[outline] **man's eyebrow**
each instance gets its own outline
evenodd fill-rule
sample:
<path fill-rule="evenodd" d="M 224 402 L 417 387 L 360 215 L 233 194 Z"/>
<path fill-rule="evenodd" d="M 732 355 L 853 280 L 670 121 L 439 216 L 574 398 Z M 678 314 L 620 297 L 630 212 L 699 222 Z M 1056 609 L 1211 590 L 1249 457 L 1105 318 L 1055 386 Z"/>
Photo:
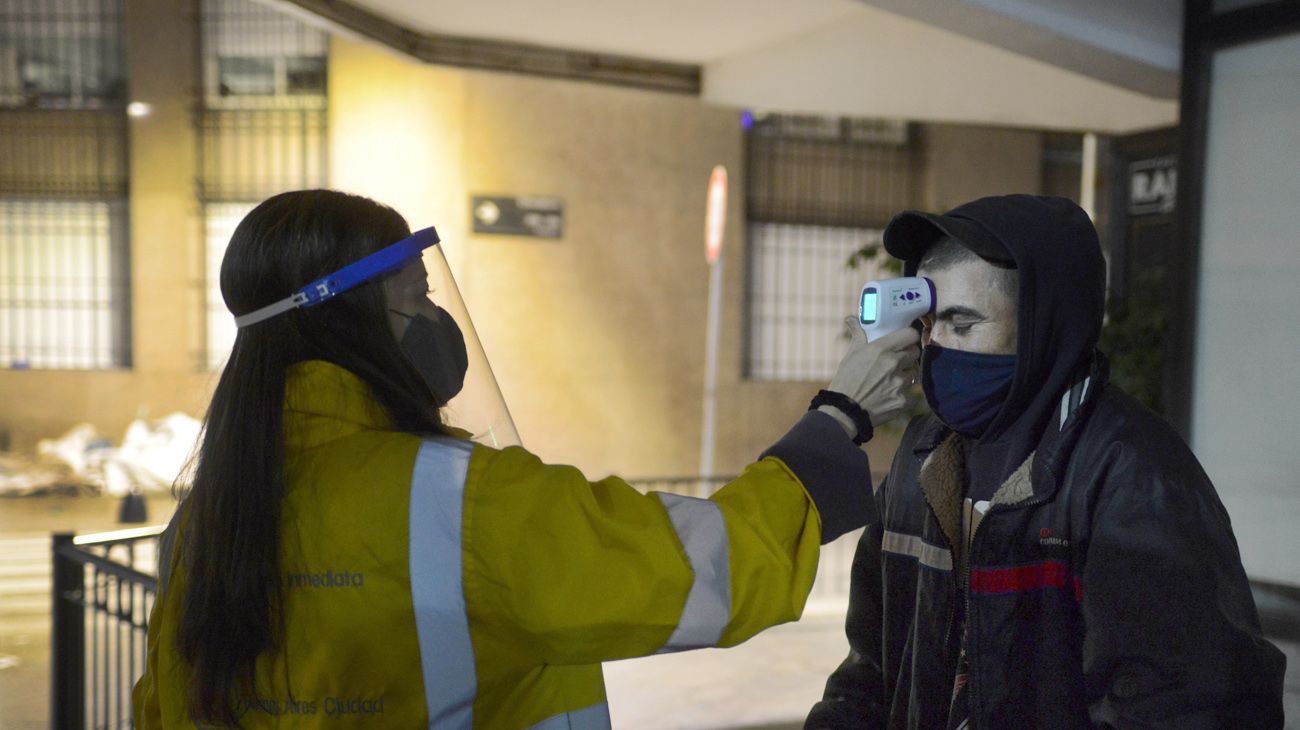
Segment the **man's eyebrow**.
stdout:
<path fill-rule="evenodd" d="M 961 316 L 977 319 L 984 319 L 985 315 L 979 311 L 969 307 L 958 305 L 954 305 L 945 308 L 936 315 L 936 320 L 950 321 L 956 317 Z"/>

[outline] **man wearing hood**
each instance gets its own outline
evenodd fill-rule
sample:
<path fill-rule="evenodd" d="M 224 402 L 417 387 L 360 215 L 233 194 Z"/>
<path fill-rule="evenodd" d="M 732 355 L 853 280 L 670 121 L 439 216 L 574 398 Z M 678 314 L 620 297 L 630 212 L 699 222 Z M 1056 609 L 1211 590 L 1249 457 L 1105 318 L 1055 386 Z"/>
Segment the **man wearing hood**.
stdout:
<path fill-rule="evenodd" d="M 930 277 L 936 287 L 936 313 L 924 322 L 921 383 L 933 413 L 910 422 L 886 479 L 874 493 L 882 520 L 865 528 L 854 560 L 847 628 L 851 650 L 808 717 L 806 728 L 1281 728 L 1284 655 L 1265 640 L 1226 511 L 1194 456 L 1171 427 L 1107 381 L 1107 358 L 1095 349 L 1103 321 L 1105 265 L 1094 227 L 1081 208 L 1063 199 L 1018 195 L 978 199 L 940 216 L 911 211 L 896 216 L 883 233 L 886 251 L 905 262 L 906 274 Z"/>

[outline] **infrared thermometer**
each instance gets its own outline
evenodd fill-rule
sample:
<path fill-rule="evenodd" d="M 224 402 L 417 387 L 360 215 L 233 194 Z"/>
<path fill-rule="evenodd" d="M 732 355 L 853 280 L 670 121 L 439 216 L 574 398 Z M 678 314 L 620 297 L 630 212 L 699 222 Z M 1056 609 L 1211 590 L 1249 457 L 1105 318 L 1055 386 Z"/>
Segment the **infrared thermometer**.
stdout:
<path fill-rule="evenodd" d="M 933 281 L 924 277 L 905 277 L 892 279 L 869 281 L 863 286 L 859 307 L 859 321 L 869 342 L 878 339 L 909 325 L 917 319 L 934 312 L 935 302 L 935 291 Z"/>

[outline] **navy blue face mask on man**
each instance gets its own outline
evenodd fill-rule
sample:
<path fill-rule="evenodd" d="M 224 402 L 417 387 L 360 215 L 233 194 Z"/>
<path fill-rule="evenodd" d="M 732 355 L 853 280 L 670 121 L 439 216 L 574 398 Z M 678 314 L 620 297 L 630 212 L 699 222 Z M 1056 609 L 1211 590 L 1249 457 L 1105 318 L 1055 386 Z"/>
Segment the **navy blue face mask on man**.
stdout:
<path fill-rule="evenodd" d="M 966 436 L 979 437 L 984 433 L 1000 411 L 1011 389 L 1016 367 L 1016 356 L 983 354 L 945 348 L 932 343 L 924 348 L 921 361 L 922 386 L 928 402 L 936 416 L 949 427 Z"/>

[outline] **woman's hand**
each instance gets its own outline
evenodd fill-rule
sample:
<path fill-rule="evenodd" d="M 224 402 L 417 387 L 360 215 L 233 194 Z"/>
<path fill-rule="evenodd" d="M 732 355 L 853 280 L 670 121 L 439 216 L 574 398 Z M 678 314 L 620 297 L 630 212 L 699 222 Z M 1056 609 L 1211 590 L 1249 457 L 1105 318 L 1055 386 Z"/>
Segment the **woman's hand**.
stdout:
<path fill-rule="evenodd" d="M 905 413 L 908 407 L 907 391 L 915 379 L 920 360 L 919 333 L 909 326 L 869 343 L 855 317 L 848 317 L 845 322 L 850 329 L 852 342 L 828 388 L 851 398 L 867 411 L 874 426 L 879 426 Z M 832 406 L 823 405 L 818 409 L 836 418 L 851 436 L 856 435 L 856 428 L 848 417 Z"/>

